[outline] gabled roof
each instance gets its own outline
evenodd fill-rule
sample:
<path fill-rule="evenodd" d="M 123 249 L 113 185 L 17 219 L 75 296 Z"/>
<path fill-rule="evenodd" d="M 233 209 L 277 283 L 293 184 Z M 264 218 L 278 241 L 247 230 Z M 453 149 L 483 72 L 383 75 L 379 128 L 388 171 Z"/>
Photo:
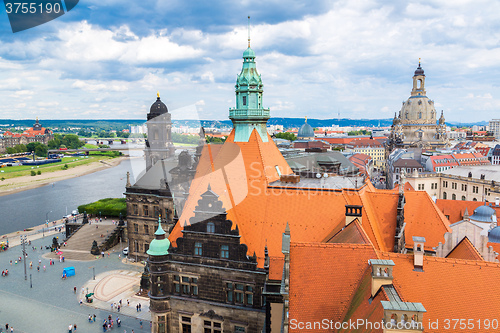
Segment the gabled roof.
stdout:
<path fill-rule="evenodd" d="M 334 236 L 326 242 L 329 243 L 337 243 L 358 244 L 371 244 L 370 240 L 363 229 L 358 219 L 357 218 L 350 223 Z"/>
<path fill-rule="evenodd" d="M 292 242 L 290 252 L 290 298 L 289 319 L 295 319 L 299 322 L 309 322 L 320 321 L 325 318 L 331 319 L 335 322 L 341 320 L 355 294 L 368 267 L 368 260 L 377 257 L 372 245 L 362 244 L 335 244 L 313 243 L 296 243 Z M 296 329 L 289 332 L 301 332 Z"/>
<path fill-rule="evenodd" d="M 477 260 L 484 261 L 481 255 L 467 237 L 464 237 L 446 257 L 447 258 L 463 259 L 470 260 Z"/>

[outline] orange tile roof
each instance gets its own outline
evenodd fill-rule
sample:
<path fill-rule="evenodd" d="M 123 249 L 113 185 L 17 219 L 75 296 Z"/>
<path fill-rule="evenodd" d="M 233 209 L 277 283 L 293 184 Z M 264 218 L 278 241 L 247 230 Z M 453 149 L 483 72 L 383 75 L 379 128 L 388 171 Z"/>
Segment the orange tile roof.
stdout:
<path fill-rule="evenodd" d="M 481 255 L 467 237 L 464 237 L 446 257 L 447 258 L 463 259 L 470 260 L 477 260 L 484 261 Z"/>
<path fill-rule="evenodd" d="M 491 246 L 496 253 L 499 253 L 499 255 L 497 255 L 496 259 L 500 261 L 500 243 L 498 243 L 488 242 L 487 245 L 488 249 Z"/>
<path fill-rule="evenodd" d="M 469 201 L 453 200 L 437 199 L 436 202 L 437 207 L 442 211 L 445 216 L 449 216 L 448 221 L 452 224 L 462 220 L 466 208 L 467 208 L 469 216 L 473 214 L 474 210 L 479 206 L 484 205 L 484 202 L 478 201 Z M 491 206 L 491 208 L 495 209 L 497 216 L 500 216 L 500 207 Z"/>
<path fill-rule="evenodd" d="M 267 241 L 270 258 L 282 258 L 281 247 L 281 236 L 288 221 L 293 241 L 321 242 L 329 239 L 345 226 L 345 204 L 363 205 L 361 226 L 377 250 L 389 251 L 393 250 L 396 225 L 396 210 L 398 199 L 398 193 L 392 190 L 376 190 L 369 181 L 359 190 L 342 189 L 311 189 L 299 187 L 291 187 L 269 186 L 271 182 L 279 179 L 275 166 L 278 166 L 282 174 L 293 173 L 269 136 L 267 142 L 263 142 L 254 130 L 248 142 L 234 142 L 234 130 L 223 145 L 207 145 L 203 150 L 198 166 L 196 175 L 191 184 L 190 193 L 180 218 L 169 237 L 172 244 L 176 246 L 176 239 L 182 235 L 181 231 L 184 223 L 189 223 L 201 194 L 207 190 L 208 186 L 218 195 L 228 213 L 228 217 L 239 229 L 242 243 L 247 244 L 249 256 L 256 252 L 259 267 L 263 267 L 264 257 L 264 248 Z M 444 240 L 443 236 L 445 232 L 450 231 L 444 215 L 436 209 L 432 201 L 425 192 L 408 192 L 405 210 L 406 228 L 406 243 L 412 246 L 412 236 L 422 236 L 427 238 L 426 249 L 430 250 Z M 274 273 L 280 270 L 271 267 Z"/>
<path fill-rule="evenodd" d="M 478 321 L 497 319 L 500 312 L 500 285 L 492 282 L 500 280 L 500 264 L 473 260 L 452 259 L 424 256 L 423 272 L 414 271 L 413 259 L 412 255 L 388 253 L 379 253 L 379 259 L 393 260 L 395 264 L 393 272 L 394 279 L 393 284 L 396 288 L 402 300 L 406 302 L 421 302 L 427 311 L 424 315 L 424 329 L 428 332 L 428 322 L 440 321 L 439 329 L 430 331 L 435 332 L 450 332 L 443 324 L 446 319 L 472 319 L 475 324 L 474 329 L 467 330 L 467 332 L 484 332 L 484 327 L 478 329 Z"/>
<path fill-rule="evenodd" d="M 371 302 L 366 301 L 371 298 L 371 269 L 367 269 L 361 281 L 351 302 L 342 317 L 344 322 L 357 322 L 360 320 L 371 323 L 381 322 L 384 312 L 381 301 L 389 301 L 388 297 L 383 289 L 375 295 Z M 349 328 L 339 330 L 339 332 L 346 332 L 367 333 L 378 332 L 382 333 L 384 329 L 377 329 L 363 325 L 362 325 L 353 329 Z"/>
<path fill-rule="evenodd" d="M 292 241 L 290 251 L 290 298 L 289 319 L 301 322 L 307 322 L 320 321 L 325 318 L 335 321 L 341 320 L 354 295 L 359 284 L 367 269 L 368 260 L 377 256 L 371 245 L 353 244 L 296 243 Z M 303 330 L 290 330 L 290 332 L 303 332 Z"/>

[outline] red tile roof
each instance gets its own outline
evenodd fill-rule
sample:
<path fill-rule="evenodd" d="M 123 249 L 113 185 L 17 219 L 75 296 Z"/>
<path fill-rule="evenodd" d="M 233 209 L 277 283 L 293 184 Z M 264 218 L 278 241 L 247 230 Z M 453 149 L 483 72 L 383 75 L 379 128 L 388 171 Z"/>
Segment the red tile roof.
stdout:
<path fill-rule="evenodd" d="M 367 263 L 369 259 L 377 257 L 372 245 L 352 244 L 296 243 L 292 242 L 290 252 L 290 298 L 289 319 L 299 322 L 307 322 L 320 321 L 325 318 L 335 321 L 340 321 L 354 296 L 359 285 L 368 267 Z M 289 332 L 304 332 L 304 330 L 292 329 Z M 292 240 L 295 235 L 291 233 Z M 321 332 L 334 332 L 327 330 Z"/>
<path fill-rule="evenodd" d="M 469 216 L 472 215 L 474 210 L 478 207 L 485 204 L 484 202 L 478 201 L 469 201 L 453 200 L 437 199 L 436 204 L 439 209 L 445 216 L 449 216 L 448 221 L 452 224 L 462 220 L 466 208 L 467 208 Z M 500 217 L 500 207 L 491 206 L 496 210 L 496 215 Z"/>
<path fill-rule="evenodd" d="M 470 260 L 477 260 L 484 261 L 481 255 L 467 237 L 464 237 L 446 257 L 447 258 L 463 259 Z"/>

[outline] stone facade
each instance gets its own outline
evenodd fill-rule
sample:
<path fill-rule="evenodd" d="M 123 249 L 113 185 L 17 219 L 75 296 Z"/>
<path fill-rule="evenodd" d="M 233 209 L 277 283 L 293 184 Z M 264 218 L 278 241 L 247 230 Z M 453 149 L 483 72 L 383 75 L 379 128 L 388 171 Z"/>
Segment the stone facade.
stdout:
<path fill-rule="evenodd" d="M 444 116 L 442 112 L 437 125 L 437 114 L 434 105 L 434 101 L 430 100 L 426 95 L 425 86 L 425 75 L 419 61 L 419 65 L 414 74 L 413 79 L 413 86 L 410 97 L 403 104 L 398 116 L 394 117 L 388 144 L 391 151 L 396 147 L 405 148 L 411 147 L 428 148 L 446 147 L 450 145 L 446 134 L 446 128 Z"/>
<path fill-rule="evenodd" d="M 162 221 L 167 230 L 174 226 L 175 220 L 174 202 L 168 184 L 164 183 L 164 185 L 158 189 L 153 189 L 141 188 L 134 185 L 126 188 L 127 219 L 127 229 L 129 249 L 129 258 L 143 260 L 147 258 L 146 252 L 153 237 L 155 231 L 158 226 L 158 219 L 161 213 Z"/>
<path fill-rule="evenodd" d="M 209 189 L 202 196 L 195 211 L 195 216 L 190 219 L 190 225 L 184 225 L 183 237 L 176 240 L 177 247 L 170 247 L 168 254 L 161 256 L 149 256 L 151 277 L 150 304 L 153 326 L 152 332 L 262 332 L 266 314 L 262 293 L 267 275 L 266 270 L 257 268 L 256 256 L 247 257 L 247 246 L 241 243 L 238 228 L 232 229 L 233 223 L 226 218 L 226 212 L 216 194 Z"/>

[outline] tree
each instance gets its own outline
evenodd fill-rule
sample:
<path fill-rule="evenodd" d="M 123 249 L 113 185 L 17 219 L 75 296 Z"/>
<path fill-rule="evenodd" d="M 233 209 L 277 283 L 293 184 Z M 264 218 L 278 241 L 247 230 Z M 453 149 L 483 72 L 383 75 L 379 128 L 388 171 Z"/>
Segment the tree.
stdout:
<path fill-rule="evenodd" d="M 77 149 L 81 147 L 85 144 L 84 141 L 80 140 L 79 139 L 78 135 L 72 134 L 66 134 L 60 142 L 70 149 Z"/>
<path fill-rule="evenodd" d="M 12 154 L 16 153 L 16 149 L 13 147 L 7 147 L 6 149 L 6 153 L 8 154 Z"/>
<path fill-rule="evenodd" d="M 288 132 L 284 132 L 280 133 L 276 133 L 275 136 L 277 138 L 283 139 L 287 140 L 292 141 L 296 140 L 297 138 L 295 135 L 295 134 Z"/>
<path fill-rule="evenodd" d="M 53 149 L 59 149 L 61 144 L 61 142 L 59 138 L 57 136 L 61 137 L 59 136 L 61 135 L 56 135 L 55 138 L 49 141 L 48 142 L 48 148 L 52 150 Z"/>
<path fill-rule="evenodd" d="M 40 142 L 31 142 L 26 146 L 27 150 L 27 151 L 31 152 L 34 151 L 36 156 L 47 156 L 48 151 L 48 147 L 44 144 Z"/>
<path fill-rule="evenodd" d="M 13 147 L 15 148 L 15 152 L 18 153 L 26 152 L 28 151 L 25 145 L 24 144 L 20 144 Z"/>

